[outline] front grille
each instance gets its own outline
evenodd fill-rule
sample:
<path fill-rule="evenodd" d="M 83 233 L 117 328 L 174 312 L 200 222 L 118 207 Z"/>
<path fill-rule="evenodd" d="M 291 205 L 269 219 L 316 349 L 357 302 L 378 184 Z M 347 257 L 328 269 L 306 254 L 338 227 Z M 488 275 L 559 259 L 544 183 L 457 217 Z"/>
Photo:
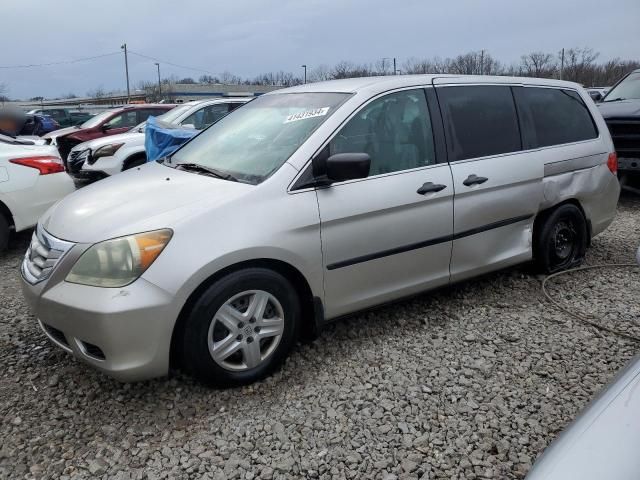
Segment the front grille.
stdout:
<path fill-rule="evenodd" d="M 79 141 L 72 140 L 66 137 L 62 137 L 57 139 L 57 144 L 60 155 L 63 161 L 67 162 L 67 158 L 72 148 L 80 143 Z"/>
<path fill-rule="evenodd" d="M 89 154 L 88 148 L 83 150 L 71 150 L 67 158 L 67 170 L 71 173 L 77 173 L 81 170 L 84 163 L 87 159 Z"/>
<path fill-rule="evenodd" d="M 59 261 L 74 244 L 70 242 L 59 240 L 51 235 L 38 225 L 32 237 L 31 243 L 25 255 L 22 265 L 22 273 L 27 282 L 34 284 L 47 279 L 50 275 Z"/>
<path fill-rule="evenodd" d="M 618 157 L 631 158 L 640 158 L 640 118 L 611 118 L 606 120 Z"/>

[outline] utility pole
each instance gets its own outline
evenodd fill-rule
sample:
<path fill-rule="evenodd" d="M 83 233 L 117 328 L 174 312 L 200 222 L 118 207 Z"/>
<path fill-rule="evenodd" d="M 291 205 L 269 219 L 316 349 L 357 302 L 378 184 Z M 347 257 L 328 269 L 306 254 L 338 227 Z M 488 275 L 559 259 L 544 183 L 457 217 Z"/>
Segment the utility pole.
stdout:
<path fill-rule="evenodd" d="M 562 48 L 561 53 L 561 61 L 560 76 L 560 80 L 564 79 L 563 78 L 564 63 L 565 55 L 565 50 L 566 49 Z"/>
<path fill-rule="evenodd" d="M 157 67 L 158 81 L 159 97 L 162 98 L 161 83 L 160 69 L 160 65 L 157 61 L 155 64 Z"/>
<path fill-rule="evenodd" d="M 480 75 L 484 75 L 484 50 L 483 48 L 481 52 L 480 67 Z"/>
<path fill-rule="evenodd" d="M 304 69 L 304 84 L 308 83 L 307 82 L 307 66 L 308 65 L 304 64 L 300 66 Z"/>
<path fill-rule="evenodd" d="M 128 65 L 127 46 L 125 42 L 120 48 L 124 50 L 125 64 L 126 81 L 127 85 L 127 104 L 131 103 L 130 102 L 130 87 L 129 78 Z"/>
<path fill-rule="evenodd" d="M 396 63 L 396 59 L 397 58 L 393 57 L 393 65 L 394 75 L 397 75 Z"/>
<path fill-rule="evenodd" d="M 386 75 L 386 60 L 388 60 L 391 58 L 387 57 L 383 57 L 382 60 L 382 75 Z M 378 74 L 380 74 L 379 72 Z"/>

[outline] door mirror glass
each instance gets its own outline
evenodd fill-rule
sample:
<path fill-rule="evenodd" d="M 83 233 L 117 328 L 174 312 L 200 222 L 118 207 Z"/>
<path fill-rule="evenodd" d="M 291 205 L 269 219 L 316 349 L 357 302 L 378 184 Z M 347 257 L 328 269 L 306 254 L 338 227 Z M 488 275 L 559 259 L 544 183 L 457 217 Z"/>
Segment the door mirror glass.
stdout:
<path fill-rule="evenodd" d="M 327 158 L 317 157 L 313 162 L 313 169 L 314 177 L 320 182 L 325 181 L 329 183 L 357 179 L 366 178 L 369 174 L 371 162 L 370 156 L 366 153 L 342 153 L 335 154 Z"/>

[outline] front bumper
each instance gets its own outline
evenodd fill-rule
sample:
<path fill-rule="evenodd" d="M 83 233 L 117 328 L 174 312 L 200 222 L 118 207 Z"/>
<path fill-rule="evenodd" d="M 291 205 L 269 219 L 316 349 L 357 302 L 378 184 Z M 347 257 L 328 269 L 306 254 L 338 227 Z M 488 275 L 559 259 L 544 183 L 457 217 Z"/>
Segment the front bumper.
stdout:
<path fill-rule="evenodd" d="M 71 173 L 72 177 L 76 180 L 82 182 L 91 183 L 108 177 L 109 175 L 104 172 L 95 170 L 88 170 L 82 169 L 78 171 Z"/>
<path fill-rule="evenodd" d="M 121 288 L 101 288 L 79 285 L 61 281 L 48 288 L 48 281 L 33 285 L 22 279 L 23 292 L 44 332 L 54 344 L 83 361 L 118 380 L 125 382 L 143 380 L 168 374 L 171 336 L 175 319 L 175 310 L 172 306 L 173 296 L 155 285 L 141 278 L 129 286 Z"/>

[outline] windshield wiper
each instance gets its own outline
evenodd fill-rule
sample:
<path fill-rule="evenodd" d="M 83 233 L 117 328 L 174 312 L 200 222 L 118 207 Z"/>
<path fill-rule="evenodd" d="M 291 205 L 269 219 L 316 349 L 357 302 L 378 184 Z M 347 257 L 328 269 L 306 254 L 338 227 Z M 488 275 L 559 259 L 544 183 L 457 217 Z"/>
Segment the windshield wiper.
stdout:
<path fill-rule="evenodd" d="M 614 102 L 625 100 L 627 99 L 619 97 L 611 100 L 603 100 L 603 103 Z"/>
<path fill-rule="evenodd" d="M 239 180 L 231 174 L 216 169 L 198 164 L 192 163 L 178 163 L 175 168 L 179 168 L 185 170 L 190 170 L 208 174 L 221 179 L 237 182 Z"/>

